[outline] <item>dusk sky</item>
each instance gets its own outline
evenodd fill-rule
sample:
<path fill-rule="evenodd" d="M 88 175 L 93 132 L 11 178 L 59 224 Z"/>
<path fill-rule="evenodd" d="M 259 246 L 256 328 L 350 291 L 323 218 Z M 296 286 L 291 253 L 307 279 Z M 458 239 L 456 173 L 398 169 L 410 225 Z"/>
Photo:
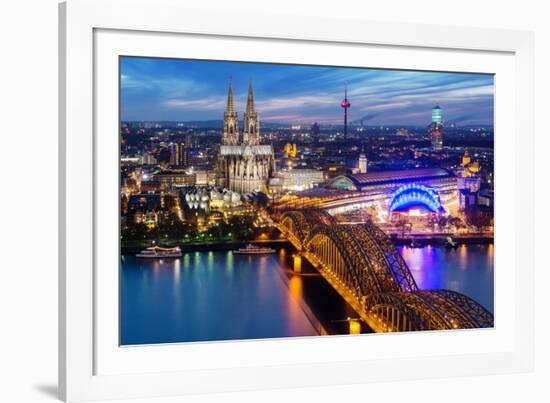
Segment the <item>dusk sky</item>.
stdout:
<path fill-rule="evenodd" d="M 461 125 L 493 125 L 493 109 L 494 79 L 493 75 L 425 72 L 268 64 L 123 57 L 121 61 L 121 120 L 159 120 L 166 121 L 221 120 L 225 109 L 229 78 L 233 79 L 236 108 L 241 120 L 244 111 L 249 80 L 253 80 L 256 108 L 260 115 L 260 121 L 288 123 L 342 123 L 342 109 L 339 105 L 347 84 L 350 104 L 349 121 L 363 120 L 365 125 L 416 125 L 427 126 L 431 119 L 431 108 L 438 103 L 442 108 L 444 122 L 455 122 Z"/>

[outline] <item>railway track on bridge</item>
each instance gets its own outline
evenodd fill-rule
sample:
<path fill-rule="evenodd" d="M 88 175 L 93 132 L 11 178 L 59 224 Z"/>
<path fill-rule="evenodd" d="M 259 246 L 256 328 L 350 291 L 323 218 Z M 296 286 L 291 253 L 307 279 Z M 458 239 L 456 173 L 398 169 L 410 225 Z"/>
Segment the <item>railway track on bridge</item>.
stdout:
<path fill-rule="evenodd" d="M 471 298 L 463 294 L 448 290 L 419 290 L 408 267 L 388 236 L 378 227 L 371 222 L 359 225 L 338 224 L 328 212 L 318 209 L 291 210 L 283 213 L 278 225 L 279 229 L 295 247 L 354 309 L 375 332 L 385 332 L 481 328 L 489 328 L 494 326 L 493 315 Z"/>

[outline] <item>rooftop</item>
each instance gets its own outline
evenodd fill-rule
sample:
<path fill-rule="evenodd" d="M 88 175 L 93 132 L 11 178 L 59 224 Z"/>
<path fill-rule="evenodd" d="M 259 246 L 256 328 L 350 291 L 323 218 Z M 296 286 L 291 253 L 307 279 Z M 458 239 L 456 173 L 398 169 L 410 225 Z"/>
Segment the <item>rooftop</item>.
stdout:
<path fill-rule="evenodd" d="M 354 174 L 346 175 L 347 177 L 360 186 L 382 184 L 389 182 L 404 181 L 414 179 L 434 179 L 454 176 L 448 171 L 441 168 L 421 168 L 419 169 L 414 169 L 390 171 L 386 171 Z"/>

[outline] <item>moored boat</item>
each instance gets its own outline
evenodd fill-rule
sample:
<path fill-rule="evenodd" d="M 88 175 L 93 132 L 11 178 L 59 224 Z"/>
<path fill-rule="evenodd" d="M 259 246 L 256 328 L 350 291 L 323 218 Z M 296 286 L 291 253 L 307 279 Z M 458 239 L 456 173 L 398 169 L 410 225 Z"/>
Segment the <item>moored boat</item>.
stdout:
<path fill-rule="evenodd" d="M 180 247 L 178 246 L 170 248 L 165 248 L 158 246 L 154 246 L 146 248 L 137 254 L 136 253 L 136 257 L 141 258 L 177 258 L 182 256 L 182 252 Z"/>
<path fill-rule="evenodd" d="M 250 244 L 249 243 L 246 247 L 238 249 L 239 250 L 234 250 L 233 253 L 238 254 L 271 254 L 276 252 L 276 250 L 268 247 L 261 247 Z"/>

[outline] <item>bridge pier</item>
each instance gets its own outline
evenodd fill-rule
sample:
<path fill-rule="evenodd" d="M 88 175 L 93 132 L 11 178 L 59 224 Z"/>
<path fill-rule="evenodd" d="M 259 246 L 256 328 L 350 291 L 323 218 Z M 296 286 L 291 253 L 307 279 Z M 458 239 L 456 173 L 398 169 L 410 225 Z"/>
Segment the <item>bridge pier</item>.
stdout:
<path fill-rule="evenodd" d="M 297 254 L 296 253 L 293 257 L 293 269 L 294 273 L 301 273 L 302 271 L 302 259 L 301 255 Z"/>
<path fill-rule="evenodd" d="M 349 321 L 349 334 L 360 334 L 361 332 L 361 323 L 359 320 L 351 319 Z"/>

